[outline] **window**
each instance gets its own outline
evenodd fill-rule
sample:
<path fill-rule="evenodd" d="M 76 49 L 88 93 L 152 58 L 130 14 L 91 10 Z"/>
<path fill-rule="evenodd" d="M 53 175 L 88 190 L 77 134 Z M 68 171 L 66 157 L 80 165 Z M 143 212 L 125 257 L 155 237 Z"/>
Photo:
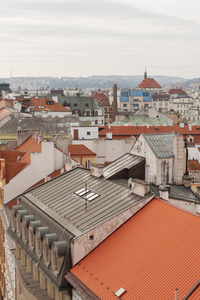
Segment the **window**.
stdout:
<path fill-rule="evenodd" d="M 89 107 L 89 104 L 87 103 L 84 105 L 87 107 Z"/>
<path fill-rule="evenodd" d="M 94 112 L 94 116 L 98 116 L 98 112 L 97 110 Z"/>
<path fill-rule="evenodd" d="M 27 216 L 23 216 L 22 221 L 22 238 L 24 243 L 27 244 L 28 240 L 28 226 L 30 221 L 34 221 L 34 215 L 25 215 Z"/>
<path fill-rule="evenodd" d="M 95 120 L 95 125 L 98 125 L 98 120 Z"/>
<path fill-rule="evenodd" d="M 58 242 L 53 242 L 52 246 L 51 255 L 51 266 L 52 272 L 56 277 L 59 274 L 63 263 L 65 254 L 67 250 L 67 242 L 65 241 L 56 241 Z"/>
<path fill-rule="evenodd" d="M 50 265 L 51 261 L 51 247 L 53 243 L 54 242 L 58 240 L 58 237 L 56 233 L 47 233 L 49 234 L 45 234 L 43 240 L 43 250 L 42 248 L 43 254 L 44 264 L 48 267 Z"/>
<path fill-rule="evenodd" d="M 29 223 L 28 238 L 30 251 L 31 250 L 33 251 L 35 247 L 35 234 L 36 228 L 41 226 L 41 224 L 42 226 L 41 221 L 32 221 Z"/>
<path fill-rule="evenodd" d="M 87 135 L 91 135 L 91 132 L 87 132 Z"/>
<path fill-rule="evenodd" d="M 109 107 L 109 111 L 112 111 L 113 110 L 112 107 Z"/>
<path fill-rule="evenodd" d="M 22 218 L 23 216 L 28 214 L 27 210 L 18 210 L 16 214 L 16 227 L 17 235 L 20 239 L 22 231 L 22 225 L 21 221 L 22 223 Z"/>
<path fill-rule="evenodd" d="M 127 104 L 123 104 L 123 107 L 127 107 Z"/>
<path fill-rule="evenodd" d="M 86 110 L 85 112 L 86 116 L 90 116 L 91 115 L 91 111 L 90 110 Z"/>
<path fill-rule="evenodd" d="M 139 104 L 133 104 L 133 107 L 139 107 Z"/>
<path fill-rule="evenodd" d="M 77 107 L 77 103 L 74 103 L 74 107 Z"/>
<path fill-rule="evenodd" d="M 46 101 L 46 105 L 53 105 L 55 103 L 52 101 Z"/>
<path fill-rule="evenodd" d="M 16 206 L 13 206 L 11 210 L 11 226 L 13 233 L 16 229 L 16 214 L 18 210 L 22 210 L 22 206 L 20 205 Z"/>
<path fill-rule="evenodd" d="M 105 106 L 104 111 L 107 112 L 107 108 Z"/>

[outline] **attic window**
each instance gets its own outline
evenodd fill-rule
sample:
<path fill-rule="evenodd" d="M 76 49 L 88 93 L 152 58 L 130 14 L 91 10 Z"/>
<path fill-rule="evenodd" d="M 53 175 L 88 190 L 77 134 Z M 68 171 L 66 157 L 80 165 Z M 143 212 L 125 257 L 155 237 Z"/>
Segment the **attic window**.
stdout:
<path fill-rule="evenodd" d="M 86 189 L 85 187 L 81 189 L 76 192 L 75 193 L 75 194 L 88 201 L 91 201 L 98 197 L 99 195 L 94 192 L 90 191 L 92 190 Z"/>
<path fill-rule="evenodd" d="M 53 101 L 46 101 L 46 104 L 49 105 L 53 105 Z"/>

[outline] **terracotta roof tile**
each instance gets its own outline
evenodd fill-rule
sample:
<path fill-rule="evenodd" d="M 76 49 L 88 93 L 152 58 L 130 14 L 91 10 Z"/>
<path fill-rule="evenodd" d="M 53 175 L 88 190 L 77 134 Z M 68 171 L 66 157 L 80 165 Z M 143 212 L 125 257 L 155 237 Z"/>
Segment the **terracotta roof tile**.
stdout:
<path fill-rule="evenodd" d="M 179 299 L 182 299 L 190 290 L 199 279 L 200 261 L 200 238 L 199 234 L 200 228 L 200 216 L 181 209 L 164 201 L 155 198 L 132 217 L 84 258 L 72 268 L 71 273 L 73 274 L 94 293 L 101 299 L 113 299 L 114 293 L 123 287 L 126 291 L 122 299 L 133 299 L 137 300 L 146 299 L 174 299 L 175 289 L 178 288 L 179 292 Z"/>
<path fill-rule="evenodd" d="M 85 155 L 88 156 L 86 155 L 92 156 L 96 156 L 96 154 L 89 149 L 84 145 L 68 145 L 68 152 L 70 152 L 71 156 L 81 156 L 79 155 L 83 156 Z"/>
<path fill-rule="evenodd" d="M 0 120 L 9 115 L 13 112 L 12 111 L 8 109 L 4 108 L 0 109 Z"/>
<path fill-rule="evenodd" d="M 34 139 L 33 136 L 32 136 L 27 139 L 27 140 L 17 147 L 14 149 L 23 152 L 24 152 L 24 154 L 21 159 L 20 161 L 23 162 L 30 164 L 31 160 L 31 158 L 30 154 L 36 152 L 41 152 L 41 142 L 38 142 L 40 141 Z"/>
<path fill-rule="evenodd" d="M 200 126 L 194 126 L 196 125 L 191 126 L 191 131 L 189 125 L 185 125 L 183 129 L 178 125 L 174 125 L 176 126 L 149 126 L 149 128 L 146 127 L 148 126 L 111 126 L 109 130 L 108 127 L 104 127 L 103 129 L 99 131 L 99 137 L 102 138 L 106 138 L 106 133 L 108 132 L 112 132 L 112 135 L 113 139 L 126 138 L 133 136 L 138 137 L 142 133 L 149 134 L 164 133 L 168 133 L 177 131 L 177 132 L 185 137 L 188 135 L 191 136 L 191 134 L 194 138 L 194 143 L 200 143 Z"/>
<path fill-rule="evenodd" d="M 168 92 L 168 94 L 172 95 L 172 94 L 187 95 L 187 93 L 182 89 L 177 89 L 179 88 L 175 89 L 170 89 Z"/>
<path fill-rule="evenodd" d="M 199 160 L 189 160 L 189 171 L 193 171 L 198 170 L 200 171 L 200 165 L 198 161 Z"/>
<path fill-rule="evenodd" d="M 17 162 L 18 158 L 22 156 L 23 154 L 24 156 L 24 153 L 20 151 L 10 150 L 0 150 L 0 157 L 5 159 L 6 162 Z"/>
<path fill-rule="evenodd" d="M 141 88 L 158 88 L 160 89 L 161 87 L 156 81 L 155 79 L 151 78 L 144 78 L 142 82 L 140 83 L 138 87 Z"/>
<path fill-rule="evenodd" d="M 96 100 L 100 99 L 98 100 L 109 100 L 105 93 L 104 93 L 100 90 L 99 90 L 95 92 L 93 96 L 94 99 Z"/>
<path fill-rule="evenodd" d="M 51 111 L 65 112 L 69 112 L 70 110 L 67 108 L 52 100 L 53 99 L 45 98 L 31 98 L 30 101 L 30 106 L 35 106 L 35 108 L 33 110 L 32 108 L 29 110 L 34 111 L 42 111 L 46 110 Z M 53 104 L 46 104 L 49 102 L 53 102 Z"/>
<path fill-rule="evenodd" d="M 25 163 L 19 162 L 15 162 L 17 163 L 6 163 L 6 181 L 8 182 L 20 172 L 27 164 Z"/>

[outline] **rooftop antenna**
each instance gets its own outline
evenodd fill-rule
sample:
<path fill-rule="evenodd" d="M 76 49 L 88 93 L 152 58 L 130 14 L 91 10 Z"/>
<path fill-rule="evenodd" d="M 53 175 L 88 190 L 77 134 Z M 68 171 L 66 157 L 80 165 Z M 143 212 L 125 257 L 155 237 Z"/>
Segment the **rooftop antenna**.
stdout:
<path fill-rule="evenodd" d="M 85 198 L 85 211 L 87 211 L 87 201 L 88 203 L 87 196 L 87 192 L 86 193 Z M 87 187 L 87 183 L 85 183 L 85 192 L 86 190 L 87 191 Z"/>

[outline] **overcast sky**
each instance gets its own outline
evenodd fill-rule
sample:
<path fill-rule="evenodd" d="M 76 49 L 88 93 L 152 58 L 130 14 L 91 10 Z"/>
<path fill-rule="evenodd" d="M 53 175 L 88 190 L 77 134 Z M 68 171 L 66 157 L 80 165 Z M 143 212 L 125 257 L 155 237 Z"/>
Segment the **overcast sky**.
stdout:
<path fill-rule="evenodd" d="M 200 77 L 200 0 L 142 0 L 136 1 L 130 0 L 20 0 L 0 0 L 0 77 L 10 77 L 12 69 L 12 77 L 23 76 L 71 76 L 110 75 L 142 75 L 146 66 L 149 77 L 155 75 L 168 75 L 189 78 Z"/>

